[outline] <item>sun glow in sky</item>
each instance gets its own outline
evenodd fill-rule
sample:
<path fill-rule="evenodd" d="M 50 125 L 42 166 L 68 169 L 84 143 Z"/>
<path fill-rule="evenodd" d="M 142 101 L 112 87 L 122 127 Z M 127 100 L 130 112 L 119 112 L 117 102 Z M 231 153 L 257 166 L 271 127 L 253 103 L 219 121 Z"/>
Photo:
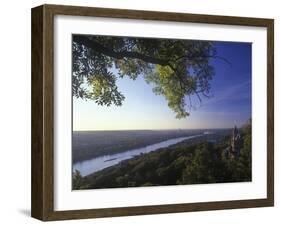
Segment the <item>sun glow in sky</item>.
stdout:
<path fill-rule="evenodd" d="M 217 50 L 217 55 L 227 59 L 231 65 L 220 59 L 213 59 L 209 62 L 215 68 L 215 75 L 211 83 L 210 98 L 202 98 L 201 105 L 195 96 L 192 99 L 196 109 L 192 109 L 189 117 L 182 119 L 176 119 L 175 114 L 168 106 L 164 97 L 155 95 L 152 91 L 152 86 L 147 84 L 140 75 L 135 81 L 128 78 L 118 79 L 117 84 L 119 89 L 125 97 L 122 107 L 112 106 L 108 107 L 98 105 L 93 101 L 73 98 L 73 130 L 130 130 L 153 129 L 190 129 L 223 128 L 229 128 L 235 125 L 240 126 L 246 122 L 251 116 L 251 78 L 252 70 L 251 43 L 223 42 L 214 42 Z"/>

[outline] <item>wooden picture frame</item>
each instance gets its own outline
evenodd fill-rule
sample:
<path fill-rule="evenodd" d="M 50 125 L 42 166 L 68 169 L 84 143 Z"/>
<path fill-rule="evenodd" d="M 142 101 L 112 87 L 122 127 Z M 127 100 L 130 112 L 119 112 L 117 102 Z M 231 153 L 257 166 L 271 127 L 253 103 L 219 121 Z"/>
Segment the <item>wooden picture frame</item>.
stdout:
<path fill-rule="evenodd" d="M 204 15 L 130 10 L 101 8 L 53 5 L 43 5 L 32 9 L 32 123 L 32 190 L 31 213 L 32 217 L 45 221 L 56 220 L 91 218 L 136 215 L 170 213 L 181 212 L 244 208 L 274 206 L 274 21 L 269 19 Z M 229 201 L 204 202 L 196 203 L 183 203 L 162 205 L 126 207 L 116 208 L 82 209 L 63 211 L 54 211 L 54 157 L 53 148 L 54 142 L 53 138 L 54 128 L 54 34 L 54 15 L 62 15 L 135 19 L 145 20 L 183 22 L 225 25 L 233 25 L 263 27 L 267 29 L 267 161 L 267 198 Z"/>

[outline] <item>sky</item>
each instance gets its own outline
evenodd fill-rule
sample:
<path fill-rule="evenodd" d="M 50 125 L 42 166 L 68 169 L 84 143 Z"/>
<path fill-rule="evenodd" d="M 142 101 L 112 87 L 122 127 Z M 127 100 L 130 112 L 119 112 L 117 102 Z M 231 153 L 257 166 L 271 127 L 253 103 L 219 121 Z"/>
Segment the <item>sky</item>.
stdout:
<path fill-rule="evenodd" d="M 210 81 L 211 87 L 210 92 L 211 98 L 202 98 L 201 104 L 195 96 L 193 100 L 196 109 L 192 109 L 189 117 L 181 119 L 176 119 L 175 114 L 168 106 L 164 97 L 155 95 L 152 91 L 152 86 L 147 84 L 141 75 L 134 81 L 128 78 L 117 79 L 117 84 L 118 88 L 125 97 L 122 107 L 114 106 L 107 107 L 98 105 L 94 102 L 73 98 L 73 131 L 92 130 L 132 130 L 153 129 L 157 130 L 166 129 L 200 129 L 223 128 L 231 128 L 235 125 L 240 126 L 244 124 L 251 116 L 251 78 L 252 70 L 251 43 L 223 42 L 215 42 L 215 46 L 217 50 L 217 55 L 223 57 L 229 61 L 231 65 L 220 59 L 211 59 L 210 64 L 215 68 L 215 74 L 212 81 Z"/>

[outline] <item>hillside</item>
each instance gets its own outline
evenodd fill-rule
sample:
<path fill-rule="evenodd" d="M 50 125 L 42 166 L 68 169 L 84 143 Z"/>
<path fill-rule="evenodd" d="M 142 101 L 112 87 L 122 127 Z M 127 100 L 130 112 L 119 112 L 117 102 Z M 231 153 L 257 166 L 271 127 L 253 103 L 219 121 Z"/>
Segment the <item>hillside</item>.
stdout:
<path fill-rule="evenodd" d="M 73 162 L 75 163 L 80 161 L 87 160 L 101 156 L 105 155 L 114 154 L 124 151 L 143 147 L 149 145 L 157 143 L 174 138 L 190 136 L 203 133 L 203 130 L 134 130 L 123 131 L 73 131 L 73 139 L 72 146 L 73 144 L 72 154 Z"/>
<path fill-rule="evenodd" d="M 217 142 L 202 142 L 195 144 L 184 142 L 146 154 L 144 154 L 122 162 L 117 165 L 110 167 L 85 177 L 81 177 L 78 171 L 74 172 L 73 189 L 86 189 L 147 186 L 195 184 L 216 183 L 251 181 L 251 130 L 250 125 L 241 128 L 241 144 L 239 156 L 231 157 L 227 151 L 230 146 L 231 136 L 226 136 L 221 140 Z"/>

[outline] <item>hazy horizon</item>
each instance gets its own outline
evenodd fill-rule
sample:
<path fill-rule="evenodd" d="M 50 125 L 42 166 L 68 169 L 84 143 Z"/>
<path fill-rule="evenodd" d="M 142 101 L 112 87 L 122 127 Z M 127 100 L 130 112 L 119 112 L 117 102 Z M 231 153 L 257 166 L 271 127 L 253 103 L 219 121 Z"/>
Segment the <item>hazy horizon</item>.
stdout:
<path fill-rule="evenodd" d="M 112 131 L 163 131 L 180 130 L 220 130 L 233 129 L 235 125 L 233 127 L 219 128 L 204 128 L 188 129 L 189 128 L 182 129 L 178 128 L 180 129 L 130 129 L 114 130 L 73 130 L 73 132 L 97 132 L 101 131 L 99 132 Z M 236 127 L 239 128 L 241 127 Z"/>

